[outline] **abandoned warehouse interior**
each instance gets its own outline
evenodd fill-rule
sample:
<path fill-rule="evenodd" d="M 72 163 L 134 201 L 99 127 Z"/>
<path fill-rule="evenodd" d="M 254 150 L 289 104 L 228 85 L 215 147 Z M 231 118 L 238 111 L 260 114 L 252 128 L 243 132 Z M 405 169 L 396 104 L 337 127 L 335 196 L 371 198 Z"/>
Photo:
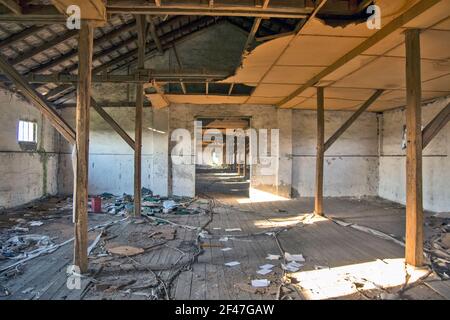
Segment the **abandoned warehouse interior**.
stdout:
<path fill-rule="evenodd" d="M 450 55 L 450 0 L 242 0 L 154 0 L 24 1 L 0 0 L 0 299 L 110 300 L 192 300 L 425 299 L 450 299 L 450 227 Z M 379 10 L 380 26 L 371 25 L 371 7 Z M 75 4 L 74 15 L 66 9 Z"/>

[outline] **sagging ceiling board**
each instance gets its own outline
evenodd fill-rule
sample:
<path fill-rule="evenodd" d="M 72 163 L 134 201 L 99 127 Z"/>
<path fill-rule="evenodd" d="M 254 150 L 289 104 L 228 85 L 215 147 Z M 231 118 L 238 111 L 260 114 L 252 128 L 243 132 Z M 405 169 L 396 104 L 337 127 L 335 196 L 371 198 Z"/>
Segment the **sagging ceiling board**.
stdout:
<path fill-rule="evenodd" d="M 380 111 L 403 106 L 405 102 L 405 73 L 404 30 L 409 27 L 424 29 L 421 35 L 423 92 L 424 99 L 430 99 L 450 94 L 449 76 L 450 72 L 450 30 L 449 23 L 450 0 L 443 0 L 422 13 L 378 43 L 322 79 L 319 84 L 325 86 L 325 109 L 342 110 L 357 110 L 377 88 L 387 90 L 371 107 L 368 111 Z M 297 88 L 370 37 L 379 30 L 370 30 L 365 23 L 353 24 L 342 27 L 330 27 L 319 19 L 312 19 L 300 32 L 298 36 L 290 35 L 266 42 L 257 47 L 244 58 L 243 64 L 232 77 L 228 78 L 224 82 L 244 83 L 256 87 L 252 94 L 245 102 L 249 104 L 275 104 L 292 93 Z M 380 0 L 375 2 L 382 9 L 382 27 L 421 1 L 392 1 Z M 290 108 L 316 109 L 315 90 L 306 90 L 290 101 Z"/>

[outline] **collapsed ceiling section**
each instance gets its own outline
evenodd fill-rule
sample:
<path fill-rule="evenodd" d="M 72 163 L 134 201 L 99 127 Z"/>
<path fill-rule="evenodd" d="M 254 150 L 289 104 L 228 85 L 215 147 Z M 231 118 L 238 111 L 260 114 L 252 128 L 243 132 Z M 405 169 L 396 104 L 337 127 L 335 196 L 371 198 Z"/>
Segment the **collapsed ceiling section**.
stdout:
<path fill-rule="evenodd" d="M 405 60 L 403 31 L 407 28 L 421 28 L 423 96 L 424 100 L 448 95 L 450 91 L 449 37 L 450 33 L 450 0 L 372 0 L 333 0 L 323 1 L 301 0 L 225 0 L 181 1 L 107 0 L 108 22 L 95 30 L 93 75 L 103 75 L 106 80 L 112 75 L 134 72 L 136 67 L 137 41 L 135 14 L 146 14 L 151 25 L 147 45 L 147 67 L 158 71 L 157 67 L 165 66 L 166 75 L 173 73 L 180 76 L 169 81 L 164 77 L 151 77 L 147 86 L 147 97 L 155 107 L 162 107 L 172 103 L 242 104 L 275 105 L 281 108 L 316 109 L 315 86 L 325 86 L 325 108 L 340 110 L 353 110 L 359 107 L 378 89 L 385 89 L 383 94 L 369 110 L 378 111 L 403 106 L 405 102 Z M 7 3 L 18 4 L 14 8 L 0 3 L 0 54 L 44 96 L 46 100 L 59 107 L 74 101 L 75 89 L 73 82 L 49 81 L 53 79 L 61 79 L 60 75 L 76 75 L 78 67 L 77 30 L 66 30 L 64 17 L 53 5 L 53 1 L 33 0 Z M 207 32 L 213 33 L 212 27 L 222 24 L 232 25 L 242 33 L 225 39 L 224 34 L 215 37 L 223 43 L 218 53 L 209 54 L 208 44 L 199 43 L 197 35 Z M 375 3 L 381 11 L 381 29 L 369 28 L 366 22 L 370 15 L 366 9 Z M 181 43 L 188 42 L 200 49 L 183 51 Z M 14 89 L 10 81 L 0 74 L 1 85 Z M 47 75 L 50 80 L 45 83 L 34 81 L 38 76 Z M 195 77 L 186 71 L 188 66 L 194 68 Z M 182 55 L 187 66 L 183 66 L 178 57 Z M 211 77 L 217 70 L 224 76 Z"/>

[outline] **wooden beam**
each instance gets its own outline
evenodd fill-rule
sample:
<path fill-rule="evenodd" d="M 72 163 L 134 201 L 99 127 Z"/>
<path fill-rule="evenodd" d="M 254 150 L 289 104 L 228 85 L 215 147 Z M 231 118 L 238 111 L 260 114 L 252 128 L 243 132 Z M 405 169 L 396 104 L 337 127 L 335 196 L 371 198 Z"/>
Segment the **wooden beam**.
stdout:
<path fill-rule="evenodd" d="M 74 48 L 68 52 L 43 64 L 38 66 L 28 72 L 41 73 L 47 71 L 52 68 L 57 66 L 67 60 L 72 59 L 76 57 L 78 53 L 78 49 Z M 98 46 L 119 36 L 125 32 L 135 29 L 136 25 L 134 22 L 130 22 L 115 29 L 100 37 L 95 39 L 94 46 Z M 136 40 L 135 36 L 120 42 L 118 46 L 109 48 L 105 50 L 99 52 L 94 55 L 93 60 L 98 59 L 108 54 L 110 54 L 124 46 L 134 43 Z M 77 64 L 74 64 L 72 71 L 77 69 Z"/>
<path fill-rule="evenodd" d="M 406 89 L 407 97 L 406 116 L 407 138 L 406 169 L 406 263 L 416 267 L 423 266 L 423 210 L 422 187 L 422 132 L 421 127 L 422 123 L 421 114 L 421 65 L 420 42 L 420 30 L 414 29 L 406 30 L 405 38 L 406 50 Z"/>
<path fill-rule="evenodd" d="M 424 150 L 432 140 L 440 131 L 450 120 L 450 104 L 449 104 L 444 108 L 442 109 L 430 123 L 426 126 L 422 132 L 422 144 Z"/>
<path fill-rule="evenodd" d="M 27 28 L 26 28 L 21 31 L 11 35 L 1 41 L 0 42 L 0 49 L 2 49 L 14 43 L 15 42 L 20 41 L 33 34 L 45 29 L 45 27 L 41 26 L 32 26 Z"/>
<path fill-rule="evenodd" d="M 22 9 L 21 7 L 16 1 L 12 0 L 0 0 L 0 4 L 4 5 L 6 7 L 12 12 L 15 14 L 19 15 L 22 14 Z"/>
<path fill-rule="evenodd" d="M 307 17 L 314 9 L 310 7 L 300 6 L 298 3 L 290 7 L 272 6 L 266 9 L 252 5 L 240 5 L 236 3 L 232 5 L 222 4 L 219 6 L 210 7 L 209 4 L 203 5 L 197 3 L 179 3 L 176 5 L 166 5 L 162 4 L 158 6 L 147 2 L 127 0 L 109 0 L 107 4 L 107 9 L 108 13 L 122 13 L 146 15 L 173 15 L 210 16 L 231 16 L 272 18 L 284 18 L 301 19 Z"/>
<path fill-rule="evenodd" d="M 317 90 L 317 144 L 316 167 L 316 173 L 315 208 L 314 213 L 317 215 L 324 216 L 323 203 L 323 188 L 324 166 L 324 101 L 324 87 L 318 87 Z"/>
<path fill-rule="evenodd" d="M 78 48 L 79 46 L 79 79 L 77 89 L 76 130 L 77 134 L 76 145 L 76 168 L 74 198 L 75 228 L 74 265 L 79 267 L 81 273 L 86 273 L 88 269 L 88 215 L 87 211 L 88 207 L 88 178 L 89 156 L 89 133 L 91 90 L 91 78 L 93 47 L 93 40 L 94 28 L 88 21 L 82 21 L 79 33 Z"/>
<path fill-rule="evenodd" d="M 117 134 L 119 134 L 126 143 L 134 150 L 135 148 L 135 143 L 134 141 L 110 115 L 100 106 L 99 106 L 93 98 L 91 98 L 91 105 L 98 114 L 115 130 Z"/>
<path fill-rule="evenodd" d="M 57 36 L 53 39 L 47 42 L 45 42 L 41 45 L 34 48 L 28 51 L 23 52 L 15 58 L 10 61 L 11 64 L 15 65 L 20 63 L 37 55 L 46 50 L 54 48 L 57 45 L 74 37 L 78 35 L 78 31 L 76 30 L 70 30 L 63 34 L 64 35 Z"/>
<path fill-rule="evenodd" d="M 331 146 L 349 127 L 358 119 L 360 115 L 368 109 L 384 91 L 385 90 L 378 90 L 355 112 L 330 138 L 329 138 L 325 144 L 324 149 L 324 151 L 327 151 Z"/>
<path fill-rule="evenodd" d="M 340 58 L 331 65 L 327 67 L 302 85 L 288 96 L 277 103 L 277 106 L 281 108 L 289 108 L 294 107 L 288 104 L 296 97 L 309 88 L 317 84 L 322 79 L 341 67 L 390 35 L 407 23 L 443 0 L 422 0 L 416 4 L 405 12 L 390 22 L 384 27 L 369 38 Z"/>
<path fill-rule="evenodd" d="M 135 123 L 135 147 L 134 180 L 134 215 L 137 217 L 141 215 L 141 183 L 142 155 L 141 157 L 142 149 L 142 122 L 143 114 L 144 92 L 144 87 L 142 83 L 136 85 L 136 100 Z M 145 68 L 146 36 L 145 32 L 146 30 L 146 21 L 144 16 L 136 16 L 136 20 L 138 35 L 138 70 Z"/>
<path fill-rule="evenodd" d="M 149 25 L 149 29 L 152 39 L 155 44 L 157 49 L 158 49 L 159 53 L 163 54 L 164 52 L 164 50 L 159 37 L 157 33 L 156 27 L 154 22 L 152 16 L 147 16 L 147 21 Z"/>
<path fill-rule="evenodd" d="M 12 82 L 21 93 L 24 96 L 46 117 L 57 131 L 71 144 L 75 144 L 76 135 L 75 132 L 65 121 L 46 101 L 39 93 L 35 91 L 31 85 L 27 82 L 25 78 L 16 71 L 7 61 L 0 57 L 0 68 L 4 73 Z"/>
<path fill-rule="evenodd" d="M 65 24 L 67 20 L 66 16 L 62 14 L 52 5 L 38 5 L 34 6 L 30 6 L 26 8 L 26 13 L 18 14 L 0 14 L 0 22 L 6 22 L 26 24 L 36 25 L 61 24 Z"/>

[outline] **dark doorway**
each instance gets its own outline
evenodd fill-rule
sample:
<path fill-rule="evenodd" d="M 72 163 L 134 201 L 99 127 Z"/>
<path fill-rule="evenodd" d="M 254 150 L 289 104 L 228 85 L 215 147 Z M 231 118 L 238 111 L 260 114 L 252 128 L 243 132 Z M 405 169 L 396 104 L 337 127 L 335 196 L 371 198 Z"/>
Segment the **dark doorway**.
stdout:
<path fill-rule="evenodd" d="M 250 185 L 250 172 L 251 168 L 248 161 L 249 147 L 249 139 L 247 135 L 247 131 L 250 127 L 250 118 L 234 117 L 236 118 L 200 118 L 196 119 L 197 123 L 196 135 L 197 145 L 197 160 L 200 152 L 202 156 L 202 161 L 196 163 L 196 194 L 219 198 L 248 198 Z"/>

